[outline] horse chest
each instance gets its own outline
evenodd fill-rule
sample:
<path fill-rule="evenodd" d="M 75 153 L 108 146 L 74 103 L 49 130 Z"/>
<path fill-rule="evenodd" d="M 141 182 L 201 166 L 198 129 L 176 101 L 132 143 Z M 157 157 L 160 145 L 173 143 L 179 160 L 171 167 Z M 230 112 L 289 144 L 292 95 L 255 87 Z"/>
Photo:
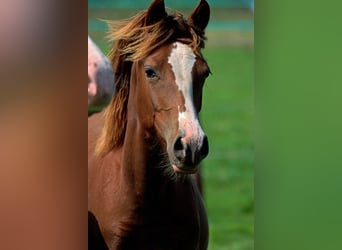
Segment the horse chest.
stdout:
<path fill-rule="evenodd" d="M 172 249 L 185 249 L 189 250 L 202 249 L 206 249 L 208 237 L 206 215 L 203 206 L 200 205 L 201 199 L 198 195 L 191 190 L 186 190 L 179 194 L 180 190 L 175 190 L 171 187 L 161 187 L 159 192 L 148 192 L 144 198 L 140 206 L 136 206 L 136 201 L 134 206 L 127 204 L 119 207 L 123 206 L 120 213 L 110 213 L 116 216 L 104 220 L 112 223 L 106 225 L 104 229 L 106 241 L 110 249 L 161 249 L 165 250 Z M 120 200 L 132 200 L 127 197 Z"/>
<path fill-rule="evenodd" d="M 137 210 L 133 217 L 132 224 L 129 232 L 124 236 L 122 243 L 123 249 L 185 249 L 189 250 L 196 249 L 206 249 L 207 237 L 207 229 L 206 216 L 202 206 L 197 205 L 199 197 L 190 192 L 192 196 L 186 198 L 181 194 L 173 196 L 166 192 L 163 198 L 156 196 L 150 198 L 141 210 Z"/>
<path fill-rule="evenodd" d="M 194 249 L 205 249 L 200 247 L 201 237 L 201 219 L 197 213 L 193 214 L 188 213 L 178 214 L 172 214 L 172 211 L 156 211 L 153 209 L 150 213 L 138 215 L 137 221 L 141 221 L 143 223 L 132 224 L 129 232 L 126 231 L 125 235 L 122 239 L 120 249 L 165 249 L 163 250 L 172 249 L 185 249 L 189 250 Z"/>

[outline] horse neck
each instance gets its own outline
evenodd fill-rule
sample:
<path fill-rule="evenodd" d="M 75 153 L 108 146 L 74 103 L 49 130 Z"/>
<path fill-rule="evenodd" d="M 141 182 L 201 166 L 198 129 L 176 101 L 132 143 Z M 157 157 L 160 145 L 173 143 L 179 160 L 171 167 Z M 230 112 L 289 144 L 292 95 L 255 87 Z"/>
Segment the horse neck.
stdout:
<path fill-rule="evenodd" d="M 138 91 L 135 86 L 131 84 L 129 98 L 128 97 L 127 116 L 127 121 L 125 134 L 125 138 L 122 150 L 122 155 L 121 178 L 122 182 L 128 189 L 129 194 L 139 199 L 141 199 L 147 188 L 147 183 L 151 184 L 147 179 L 149 169 L 150 159 L 153 158 L 153 152 L 151 149 L 151 145 L 147 137 L 154 137 L 150 134 L 153 130 L 146 128 L 146 124 L 143 124 L 142 120 L 147 120 L 138 116 L 138 105 L 142 105 L 146 110 L 149 104 L 142 104 L 137 102 L 136 93 Z"/>
<path fill-rule="evenodd" d="M 146 202 L 159 202 L 167 197 L 170 197 L 175 194 L 180 198 L 184 195 L 189 197 L 194 195 L 192 178 L 190 177 L 183 180 L 181 185 L 176 185 L 175 181 L 171 180 L 169 176 L 163 172 L 161 165 L 162 163 L 161 155 L 167 153 L 163 151 L 163 146 L 146 138 L 154 138 L 156 135 L 153 130 L 147 130 L 143 128 L 138 119 L 132 119 L 127 124 L 125 140 L 122 153 L 121 180 L 128 189 L 126 194 L 130 195 L 137 204 L 142 204 L 138 202 L 144 202 L 146 207 Z"/>
<path fill-rule="evenodd" d="M 146 180 L 148 158 L 149 152 L 149 148 L 144 139 L 144 131 L 137 120 L 129 120 L 127 124 L 126 131 L 125 139 L 123 147 L 122 157 L 121 176 L 123 183 L 128 187 L 130 192 L 134 191 L 138 195 L 143 194 L 145 187 L 144 185 Z"/>

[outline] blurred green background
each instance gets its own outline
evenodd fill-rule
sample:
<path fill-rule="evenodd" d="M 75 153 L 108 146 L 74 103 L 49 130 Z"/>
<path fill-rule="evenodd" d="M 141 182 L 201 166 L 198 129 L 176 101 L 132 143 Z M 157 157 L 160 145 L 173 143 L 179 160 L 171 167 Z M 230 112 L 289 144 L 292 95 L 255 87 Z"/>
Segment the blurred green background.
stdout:
<path fill-rule="evenodd" d="M 207 31 L 208 40 L 203 53 L 213 73 L 207 80 L 204 88 L 203 105 L 201 113 L 201 119 L 204 130 L 208 136 L 210 145 L 210 153 L 202 165 L 204 188 L 204 197 L 208 215 L 210 230 L 209 250 L 247 250 L 254 249 L 254 145 L 253 141 L 254 111 L 254 24 L 251 1 L 226 1 L 208 1 L 211 7 L 211 18 Z M 108 44 L 105 39 L 107 27 L 103 20 L 115 20 L 130 17 L 142 9 L 147 8 L 150 2 L 141 0 L 121 1 L 108 0 L 104 1 L 94 1 L 88 0 L 88 26 L 89 34 L 105 54 L 108 50 Z M 166 6 L 179 10 L 188 15 L 197 4 L 197 0 L 181 1 L 166 1 Z"/>

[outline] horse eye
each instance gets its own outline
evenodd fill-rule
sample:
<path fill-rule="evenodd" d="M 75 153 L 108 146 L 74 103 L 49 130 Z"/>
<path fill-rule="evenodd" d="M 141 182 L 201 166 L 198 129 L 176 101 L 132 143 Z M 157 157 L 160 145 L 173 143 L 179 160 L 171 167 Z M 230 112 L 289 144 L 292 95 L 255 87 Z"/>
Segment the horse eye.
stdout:
<path fill-rule="evenodd" d="M 145 69 L 145 73 L 146 77 L 152 79 L 157 77 L 157 76 L 156 72 L 152 69 L 148 68 L 149 69 Z"/>

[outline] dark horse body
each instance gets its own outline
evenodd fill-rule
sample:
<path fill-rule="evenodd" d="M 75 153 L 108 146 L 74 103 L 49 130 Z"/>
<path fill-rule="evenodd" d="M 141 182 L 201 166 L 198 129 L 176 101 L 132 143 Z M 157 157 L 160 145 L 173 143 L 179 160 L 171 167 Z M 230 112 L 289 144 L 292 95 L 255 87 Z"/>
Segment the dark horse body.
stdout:
<path fill-rule="evenodd" d="M 208 241 L 208 224 L 205 210 L 199 190 L 191 174 L 195 173 L 200 162 L 208 153 L 208 142 L 198 122 L 198 113 L 201 108 L 202 86 L 210 71 L 200 52 L 203 45 L 204 31 L 209 19 L 209 7 L 205 0 L 201 2 L 186 21 L 179 13 L 171 16 L 166 13 L 163 1 L 155 0 L 147 11 L 136 17 L 122 29 L 115 33 L 119 39 L 116 50 L 112 52 L 112 60 L 116 76 L 116 92 L 112 102 L 104 113 L 96 114 L 89 118 L 88 153 L 88 208 L 91 213 L 91 220 L 98 220 L 93 224 L 98 226 L 109 249 L 207 249 Z M 133 22 L 140 23 L 139 36 L 132 38 L 129 34 Z M 146 47 L 139 48 L 137 41 L 144 42 L 148 41 Z M 160 37 L 151 37 L 159 31 Z"/>

